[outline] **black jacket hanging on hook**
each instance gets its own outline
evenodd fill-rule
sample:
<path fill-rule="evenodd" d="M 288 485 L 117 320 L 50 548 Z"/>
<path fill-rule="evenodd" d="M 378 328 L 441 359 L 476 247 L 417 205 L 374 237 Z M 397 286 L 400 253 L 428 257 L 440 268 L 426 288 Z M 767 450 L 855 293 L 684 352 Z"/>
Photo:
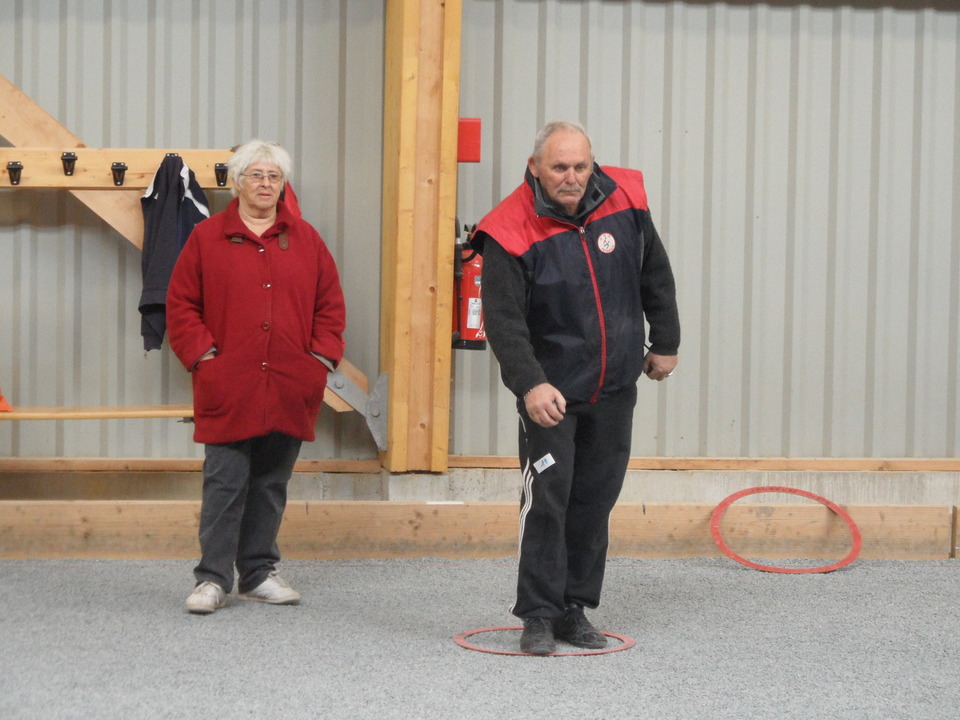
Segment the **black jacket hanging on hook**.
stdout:
<path fill-rule="evenodd" d="M 157 349 L 161 347 L 166 328 L 166 296 L 169 279 L 180 251 L 196 224 L 211 215 L 206 198 L 193 173 L 178 155 L 167 155 L 162 161 L 152 182 L 141 199 L 144 222 L 142 266 L 143 288 L 139 304 L 141 327 L 145 350 Z"/>

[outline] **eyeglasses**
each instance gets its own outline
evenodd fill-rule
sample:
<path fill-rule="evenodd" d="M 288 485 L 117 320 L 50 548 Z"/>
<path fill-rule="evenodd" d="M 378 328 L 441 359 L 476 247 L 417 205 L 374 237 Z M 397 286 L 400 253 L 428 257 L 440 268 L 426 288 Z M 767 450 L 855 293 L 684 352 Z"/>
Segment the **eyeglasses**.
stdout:
<path fill-rule="evenodd" d="M 252 172 L 254 173 L 245 174 L 241 173 L 242 176 L 250 179 L 256 183 L 261 183 L 264 179 L 268 180 L 270 184 L 276 184 L 283 181 L 283 176 L 278 173 L 269 173 L 265 174 L 260 172 Z"/>

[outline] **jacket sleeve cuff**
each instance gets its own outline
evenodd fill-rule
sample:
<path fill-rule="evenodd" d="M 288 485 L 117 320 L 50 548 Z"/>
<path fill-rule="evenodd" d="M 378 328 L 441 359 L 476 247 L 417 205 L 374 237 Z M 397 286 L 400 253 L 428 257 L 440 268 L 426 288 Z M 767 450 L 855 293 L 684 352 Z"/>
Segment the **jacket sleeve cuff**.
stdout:
<path fill-rule="evenodd" d="M 215 346 L 212 346 L 207 350 L 191 365 L 190 370 L 191 372 L 194 371 L 208 354 L 216 355 L 217 351 Z"/>
<path fill-rule="evenodd" d="M 678 355 L 678 348 L 674 347 L 662 346 L 654 345 L 650 347 L 649 352 L 657 355 L 666 356 L 674 356 Z"/>
<path fill-rule="evenodd" d="M 325 357 L 317 353 L 313 352 L 310 354 L 328 368 L 331 372 L 335 370 L 335 367 L 332 361 Z"/>

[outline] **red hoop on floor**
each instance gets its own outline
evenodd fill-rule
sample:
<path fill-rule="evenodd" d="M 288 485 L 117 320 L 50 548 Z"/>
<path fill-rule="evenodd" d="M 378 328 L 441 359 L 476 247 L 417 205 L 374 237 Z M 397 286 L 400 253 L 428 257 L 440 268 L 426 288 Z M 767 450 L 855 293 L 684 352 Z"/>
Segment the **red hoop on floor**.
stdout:
<path fill-rule="evenodd" d="M 737 562 L 749 567 L 766 572 L 797 574 L 830 572 L 847 566 L 857 558 L 862 548 L 862 537 L 858 527 L 850 515 L 839 506 L 823 497 L 804 490 L 778 486 L 766 486 L 747 489 L 734 493 L 722 501 L 714 510 L 711 516 L 710 530 L 714 541 L 718 548 L 726 555 Z M 742 557 L 730 549 L 722 537 L 719 527 L 720 521 L 727 508 L 736 501 L 748 495 L 776 492 L 798 495 L 819 502 L 838 515 L 848 526 L 852 539 L 852 548 L 844 558 L 832 564 L 811 568 L 786 568 L 755 563 Z"/>
<path fill-rule="evenodd" d="M 518 651 L 501 650 L 481 647 L 466 640 L 471 636 L 484 633 L 507 631 L 522 631 L 523 627 L 493 627 L 470 630 L 455 636 L 454 640 L 457 644 L 466 649 L 485 653 L 505 655 L 515 655 L 535 657 L 541 657 Z M 619 640 L 622 644 L 617 646 L 604 648 L 596 650 L 586 650 L 570 652 L 555 652 L 546 657 L 596 655 L 608 654 L 630 649 L 636 645 L 636 641 L 628 636 L 610 632 L 602 631 L 605 636 Z"/>

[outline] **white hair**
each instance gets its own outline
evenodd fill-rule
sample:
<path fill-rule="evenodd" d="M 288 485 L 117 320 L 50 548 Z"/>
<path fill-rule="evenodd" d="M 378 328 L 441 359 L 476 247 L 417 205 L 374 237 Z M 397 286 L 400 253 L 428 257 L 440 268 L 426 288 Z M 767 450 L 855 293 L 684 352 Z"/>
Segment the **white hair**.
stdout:
<path fill-rule="evenodd" d="M 592 142 L 589 135 L 585 129 L 579 122 L 556 120 L 548 123 L 543 127 L 537 135 L 535 141 L 532 156 L 538 164 L 542 154 L 543 147 L 548 138 L 558 131 L 571 131 L 580 133 L 586 140 L 592 155 Z"/>
<path fill-rule="evenodd" d="M 233 182 L 232 192 L 236 196 L 243 179 L 242 176 L 249 167 L 258 162 L 266 162 L 279 168 L 285 182 L 290 178 L 292 167 L 292 160 L 288 152 L 276 142 L 253 139 L 237 148 L 227 162 L 228 175 Z"/>

